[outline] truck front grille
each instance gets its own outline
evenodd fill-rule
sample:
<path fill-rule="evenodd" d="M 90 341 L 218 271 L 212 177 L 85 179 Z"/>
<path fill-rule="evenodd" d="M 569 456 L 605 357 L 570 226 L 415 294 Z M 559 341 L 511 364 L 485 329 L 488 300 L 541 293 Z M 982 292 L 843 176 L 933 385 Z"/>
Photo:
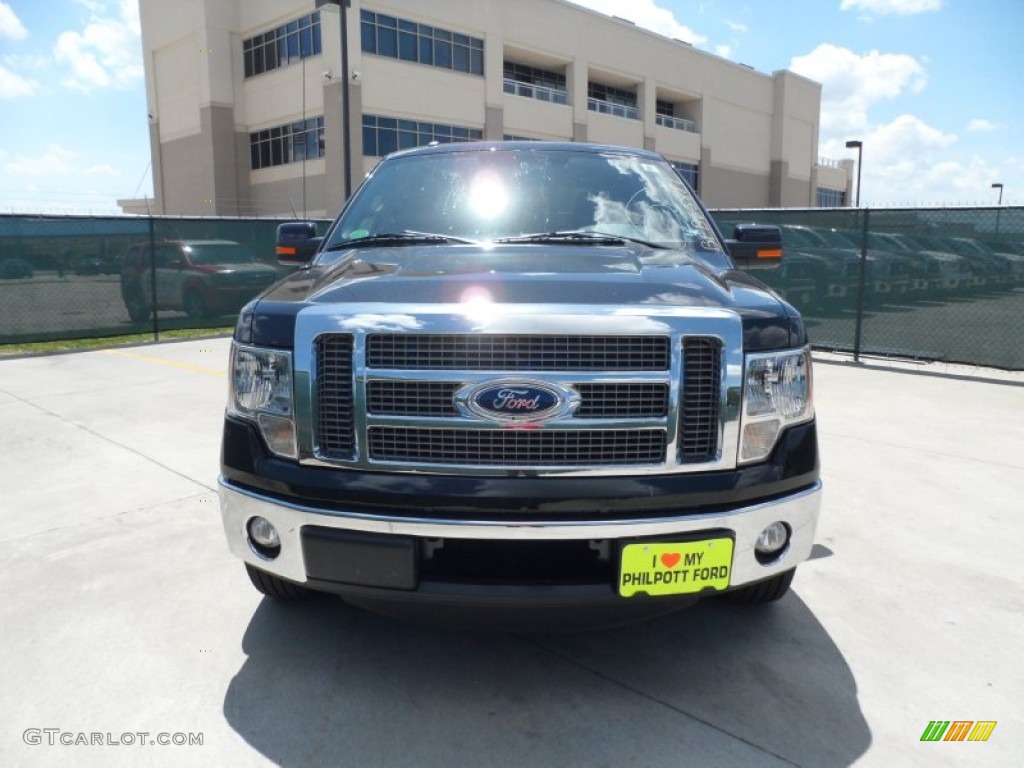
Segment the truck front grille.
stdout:
<path fill-rule="evenodd" d="M 353 359 L 353 336 L 338 334 L 320 337 L 317 344 L 316 365 L 317 393 L 315 414 L 316 428 L 319 450 L 325 457 L 346 460 L 352 459 L 355 451 L 354 426 Z"/>
<path fill-rule="evenodd" d="M 681 388 L 679 453 L 681 461 L 689 463 L 711 461 L 717 457 L 719 446 L 722 348 L 720 340 L 704 337 L 686 337 L 683 343 L 683 384 Z"/>
<path fill-rule="evenodd" d="M 413 381 L 397 380 L 374 380 L 367 383 L 367 409 L 370 414 L 390 415 L 454 417 L 459 415 L 454 403 L 454 395 L 461 385 L 457 382 Z"/>
<path fill-rule="evenodd" d="M 530 371 L 556 370 L 567 371 L 649 371 L 668 370 L 670 362 L 669 339 L 657 336 L 611 336 L 400 334 L 372 334 L 367 337 L 367 367 L 380 369 Z"/>
<path fill-rule="evenodd" d="M 328 463 L 397 470 L 416 464 L 440 472 L 513 469 L 600 470 L 636 466 L 664 472 L 709 469 L 722 460 L 723 440 L 724 345 L 717 336 L 590 336 L 503 334 L 370 333 L 365 336 L 331 332 L 315 335 L 311 375 L 313 416 L 312 441 L 315 459 Z M 578 394 L 579 405 L 534 424 L 513 424 L 491 419 L 457 402 L 458 392 L 473 384 L 521 380 L 547 382 Z"/>
<path fill-rule="evenodd" d="M 450 465 L 510 467 L 588 467 L 614 465 L 638 465 L 663 463 L 665 454 L 665 433 L 661 430 L 513 430 L 440 429 L 377 426 L 369 428 L 369 451 L 373 460 Z"/>
<path fill-rule="evenodd" d="M 577 418 L 638 418 L 661 417 L 666 415 L 668 408 L 669 386 L 664 384 L 629 383 L 623 384 L 576 384 L 575 388 L 581 395 L 581 405 L 577 414 Z"/>
<path fill-rule="evenodd" d="M 388 380 L 372 380 L 367 383 L 367 411 L 372 414 L 432 417 L 457 417 L 459 413 L 454 403 L 455 392 L 463 385 L 459 382 Z M 624 384 L 594 383 L 579 383 L 571 385 L 580 394 L 581 402 L 575 418 L 649 418 L 666 416 L 668 408 L 668 386 L 664 384 L 630 383 Z"/>

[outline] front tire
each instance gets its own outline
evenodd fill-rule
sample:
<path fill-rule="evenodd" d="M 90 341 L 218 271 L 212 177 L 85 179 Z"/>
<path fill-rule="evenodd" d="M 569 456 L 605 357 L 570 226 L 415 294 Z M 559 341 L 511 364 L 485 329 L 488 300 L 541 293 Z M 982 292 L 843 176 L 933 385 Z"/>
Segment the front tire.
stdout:
<path fill-rule="evenodd" d="M 780 600 L 789 591 L 796 569 L 792 568 L 768 579 L 728 592 L 723 597 L 729 601 L 737 604 L 750 605 L 766 604 Z"/>
<path fill-rule="evenodd" d="M 190 289 L 183 295 L 183 309 L 189 317 L 196 319 L 206 317 L 210 314 L 208 307 L 201 293 L 195 289 Z"/>
<path fill-rule="evenodd" d="M 293 582 L 288 581 L 260 570 L 247 563 L 245 568 L 254 587 L 262 594 L 277 600 L 286 601 L 296 601 L 306 599 L 313 595 L 314 591 Z"/>

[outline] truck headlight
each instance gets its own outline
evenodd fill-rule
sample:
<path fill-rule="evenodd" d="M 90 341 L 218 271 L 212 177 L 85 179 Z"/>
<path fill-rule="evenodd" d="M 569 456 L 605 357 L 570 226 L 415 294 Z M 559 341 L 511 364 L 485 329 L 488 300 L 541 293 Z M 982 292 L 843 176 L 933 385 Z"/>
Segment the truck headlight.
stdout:
<path fill-rule="evenodd" d="M 232 343 L 228 413 L 255 422 L 269 448 L 276 454 L 291 458 L 297 457 L 293 412 L 292 357 L 291 352 L 242 346 Z"/>
<path fill-rule="evenodd" d="M 762 460 L 770 454 L 783 430 L 792 425 L 811 420 L 814 416 L 810 349 L 789 352 L 748 355 L 746 361 L 739 463 L 747 463 Z"/>

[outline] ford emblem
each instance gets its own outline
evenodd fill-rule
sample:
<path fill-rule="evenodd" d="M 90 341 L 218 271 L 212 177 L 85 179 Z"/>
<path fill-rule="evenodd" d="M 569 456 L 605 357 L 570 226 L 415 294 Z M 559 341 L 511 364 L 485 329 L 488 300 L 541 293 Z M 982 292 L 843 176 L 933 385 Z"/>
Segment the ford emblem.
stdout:
<path fill-rule="evenodd" d="M 515 422 L 537 421 L 566 413 L 578 400 L 578 396 L 574 391 L 551 384 L 531 381 L 490 381 L 464 388 L 456 396 L 456 401 L 469 415 L 496 421 Z"/>

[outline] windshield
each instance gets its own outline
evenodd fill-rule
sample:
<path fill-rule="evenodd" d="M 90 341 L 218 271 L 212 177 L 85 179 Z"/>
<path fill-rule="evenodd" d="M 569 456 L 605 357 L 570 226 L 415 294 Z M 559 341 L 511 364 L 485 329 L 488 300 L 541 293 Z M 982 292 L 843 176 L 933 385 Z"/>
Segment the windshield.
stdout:
<path fill-rule="evenodd" d="M 659 158 L 623 153 L 537 148 L 461 150 L 386 159 L 365 182 L 332 231 L 320 260 L 327 261 L 341 257 L 331 246 L 362 240 L 403 233 L 438 235 L 458 241 L 489 242 L 555 233 L 563 234 L 561 242 L 596 242 L 596 238 L 565 239 L 565 233 L 587 233 L 637 241 L 657 247 L 724 256 L 714 230 L 690 192 L 668 164 Z"/>
<path fill-rule="evenodd" d="M 247 249 L 236 243 L 203 243 L 186 245 L 182 249 L 187 253 L 190 263 L 197 265 L 212 265 L 245 264 L 254 262 L 255 258 Z"/>

